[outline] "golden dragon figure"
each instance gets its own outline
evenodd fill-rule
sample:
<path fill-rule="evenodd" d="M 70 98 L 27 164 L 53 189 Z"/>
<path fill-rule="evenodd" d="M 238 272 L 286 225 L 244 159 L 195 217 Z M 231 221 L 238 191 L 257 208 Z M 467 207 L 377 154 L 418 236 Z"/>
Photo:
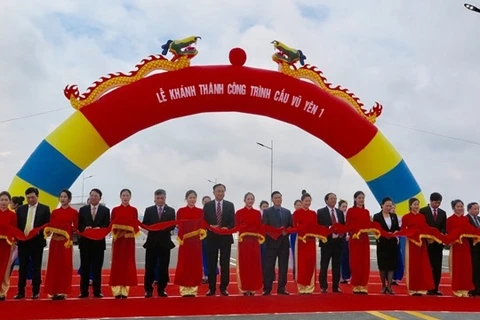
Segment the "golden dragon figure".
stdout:
<path fill-rule="evenodd" d="M 306 79 L 311 81 L 330 94 L 344 100 L 348 103 L 363 117 L 372 123 L 375 123 L 377 118 L 381 115 L 383 106 L 377 102 L 370 110 L 366 110 L 361 100 L 347 89 L 338 86 L 334 87 L 317 67 L 305 64 L 306 57 L 301 50 L 293 49 L 278 41 L 272 41 L 275 51 L 272 58 L 278 65 L 279 72 L 286 74 L 286 75 L 300 79 Z M 298 62 L 303 66 L 298 68 L 294 65 Z"/>
<path fill-rule="evenodd" d="M 169 40 L 162 46 L 163 52 L 158 55 L 151 55 L 136 65 L 134 70 L 127 73 L 111 73 L 94 82 L 84 93 L 80 94 L 77 85 L 67 85 L 64 90 L 64 95 L 70 102 L 74 109 L 78 110 L 85 106 L 90 104 L 97 100 L 110 90 L 135 82 L 145 77 L 152 72 L 157 70 L 172 71 L 183 69 L 190 66 L 190 60 L 198 54 L 196 47 L 197 40 L 202 38 L 198 36 L 191 36 L 180 40 Z M 170 60 L 165 57 L 170 52 L 173 56 Z"/>

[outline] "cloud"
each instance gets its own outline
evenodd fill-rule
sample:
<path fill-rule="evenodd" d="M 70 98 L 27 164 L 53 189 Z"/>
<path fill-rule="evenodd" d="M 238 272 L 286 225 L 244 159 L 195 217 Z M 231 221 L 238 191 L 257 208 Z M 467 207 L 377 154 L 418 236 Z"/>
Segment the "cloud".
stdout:
<path fill-rule="evenodd" d="M 66 84 L 78 84 L 82 91 L 101 76 L 114 71 L 127 71 L 149 54 L 158 53 L 165 40 L 196 34 L 203 36 L 198 45 L 200 52 L 193 64 L 227 64 L 229 48 L 240 46 L 248 52 L 247 65 L 275 70 L 276 66 L 270 59 L 272 52 L 270 41 L 276 39 L 303 50 L 308 62 L 322 69 L 330 82 L 343 85 L 360 97 L 367 107 L 379 100 L 384 106 L 384 112 L 377 125 L 403 156 L 425 192 L 440 191 L 447 200 L 459 197 L 466 201 L 478 200 L 478 146 L 404 128 L 409 127 L 474 141 L 479 137 L 477 98 L 480 69 L 478 62 L 479 43 L 470 37 L 478 31 L 478 17 L 463 8 L 462 3 L 429 1 L 410 3 L 405 2 L 292 0 L 278 1 L 245 1 L 226 4 L 222 1 L 163 1 L 142 0 L 126 6 L 122 1 L 61 1 L 28 3 L 21 1 L 0 3 L 0 70 L 0 109 L 2 120 L 69 106 L 61 91 Z M 202 195 L 212 192 L 210 180 L 217 179 L 227 184 L 227 196 L 241 206 L 244 193 L 250 191 L 267 200 L 270 190 L 270 152 L 256 145 L 257 141 L 268 144 L 271 139 L 275 141 L 274 188 L 283 191 L 286 206 L 291 207 L 304 188 L 314 195 L 314 207 L 321 207 L 324 194 L 334 190 L 341 198 L 350 199 L 355 191 L 368 188 L 351 166 L 321 141 L 293 126 L 262 117 L 232 113 L 220 114 L 205 114 L 169 121 L 139 133 L 113 148 L 85 171 L 95 177 L 85 181 L 85 188 L 101 187 L 110 206 L 118 204 L 118 191 L 125 186 L 133 190 L 133 203 L 141 208 L 151 204 L 153 191 L 161 186 L 167 189 L 170 204 L 182 206 L 185 191 L 193 187 Z M 73 110 L 65 109 L 56 113 L 0 124 L 2 143 L 0 151 L 11 150 L 9 156 L 0 156 L 0 189 L 6 189 L 12 178 L 40 141 L 71 114 Z M 379 208 L 368 191 L 367 204 L 373 212 Z M 74 194 L 81 195 L 81 178 L 71 187 Z M 342 130 L 342 119 L 338 119 L 338 130 Z"/>

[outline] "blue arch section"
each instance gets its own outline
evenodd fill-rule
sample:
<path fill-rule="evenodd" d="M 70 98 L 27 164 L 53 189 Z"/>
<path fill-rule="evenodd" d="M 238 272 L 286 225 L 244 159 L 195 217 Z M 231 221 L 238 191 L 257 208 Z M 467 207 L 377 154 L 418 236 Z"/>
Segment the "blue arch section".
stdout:
<path fill-rule="evenodd" d="M 371 181 L 367 182 L 367 184 L 375 196 L 376 200 L 380 203 L 383 198 L 390 197 L 396 204 L 404 201 L 419 194 L 421 191 L 420 187 L 414 178 L 411 172 L 407 166 L 404 160 L 401 160 L 396 167 L 385 174 Z"/>
<path fill-rule="evenodd" d="M 17 176 L 36 187 L 53 195 L 57 195 L 62 188 L 69 188 L 75 181 L 81 173 L 83 171 L 47 142 L 44 139 L 35 150 L 27 161 L 18 173 Z"/>

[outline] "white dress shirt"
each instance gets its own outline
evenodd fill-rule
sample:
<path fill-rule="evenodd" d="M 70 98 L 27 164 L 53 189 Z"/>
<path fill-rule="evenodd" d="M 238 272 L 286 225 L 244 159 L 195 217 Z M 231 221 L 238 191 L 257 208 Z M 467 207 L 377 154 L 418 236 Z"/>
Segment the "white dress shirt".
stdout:
<path fill-rule="evenodd" d="M 28 205 L 27 217 L 26 222 L 28 222 L 28 216 L 30 212 L 31 209 L 32 211 L 32 218 L 29 226 L 25 225 L 25 229 L 23 230 L 27 230 L 28 229 L 30 231 L 34 229 L 34 224 L 36 213 L 37 205 L 39 204 L 36 204 L 32 206 L 30 205 Z M 33 211 L 32 209 L 33 207 Z"/>

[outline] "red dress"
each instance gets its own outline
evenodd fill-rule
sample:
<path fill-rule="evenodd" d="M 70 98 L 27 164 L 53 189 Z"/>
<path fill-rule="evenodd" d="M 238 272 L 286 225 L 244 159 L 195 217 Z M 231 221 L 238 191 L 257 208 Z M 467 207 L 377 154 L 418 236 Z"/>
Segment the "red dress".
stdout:
<path fill-rule="evenodd" d="M 299 233 L 296 240 L 295 257 L 296 273 L 295 278 L 298 285 L 305 286 L 314 286 L 316 273 L 316 257 L 317 250 L 315 237 L 306 237 L 304 242 L 301 238 L 301 234 Z M 293 224 L 294 228 L 299 227 L 305 227 L 307 230 L 309 226 L 314 226 L 318 225 L 316 212 L 311 210 L 306 210 L 302 208 L 297 210 L 293 214 Z M 306 231 L 306 233 L 313 233 L 315 232 L 310 232 Z"/>
<path fill-rule="evenodd" d="M 71 207 L 65 208 L 61 207 L 52 211 L 49 225 L 46 230 L 52 232 L 52 238 L 49 247 L 49 252 L 46 275 L 45 282 L 45 292 L 50 295 L 63 294 L 68 294 L 71 292 L 73 268 L 73 249 L 72 245 L 73 231 L 77 229 L 78 223 L 78 211 Z M 68 235 L 68 241 L 65 235 Z"/>
<path fill-rule="evenodd" d="M 405 260 L 406 282 L 408 290 L 414 293 L 421 293 L 435 288 L 431 267 L 428 254 L 428 245 L 427 240 L 423 239 L 422 238 L 420 246 L 414 242 L 416 239 L 409 238 L 406 248 Z M 428 226 L 424 215 L 417 213 L 409 213 L 402 217 L 402 229 L 410 229 L 425 230 Z"/>
<path fill-rule="evenodd" d="M 366 209 L 357 207 L 353 207 L 347 210 L 347 216 L 346 225 L 351 231 L 351 236 L 349 242 L 349 249 L 350 255 L 349 257 L 351 273 L 351 278 L 350 282 L 353 287 L 354 292 L 358 292 L 367 293 L 367 288 L 369 280 L 370 268 L 370 244 L 369 237 L 367 232 L 360 232 L 366 226 L 371 226 L 371 220 L 369 211 Z"/>
<path fill-rule="evenodd" d="M 475 290 L 472 279 L 472 269 L 470 247 L 469 239 L 460 239 L 462 243 L 455 242 L 451 245 L 450 252 L 450 268 L 451 284 L 453 292 L 458 295 L 456 292 L 461 291 L 467 291 L 465 295 L 468 295 L 468 291 Z M 471 234 L 470 230 L 474 228 L 470 223 L 468 217 L 464 216 L 458 216 L 454 214 L 447 219 L 446 228 L 447 226 L 447 233 L 450 234 L 456 231 L 460 231 L 459 234 Z"/>
<path fill-rule="evenodd" d="M 132 227 L 138 225 L 138 212 L 136 208 L 129 205 L 125 206 L 121 205 L 112 209 L 111 218 L 112 232 L 120 235 L 117 237 L 113 236 L 111 272 L 109 283 L 110 286 L 137 286 L 137 273 L 135 255 L 135 233 Z"/>
<path fill-rule="evenodd" d="M 248 235 L 243 236 L 241 235 L 247 232 L 259 234 L 258 228 L 262 226 L 261 213 L 257 209 L 243 207 L 244 208 L 237 211 L 235 217 L 235 225 L 241 228 L 238 245 L 237 269 L 238 285 L 240 292 L 253 292 L 261 289 L 263 284 L 261 257 L 260 245 L 258 236 Z"/>
<path fill-rule="evenodd" d="M 177 213 L 177 220 L 184 220 L 179 226 L 178 235 L 181 240 L 179 248 L 174 284 L 184 287 L 196 287 L 202 284 L 202 245 L 199 233 L 190 237 L 185 237 L 183 236 L 191 232 L 196 232 L 203 228 L 203 210 L 199 208 L 185 206 L 187 207 L 180 208 Z"/>
<path fill-rule="evenodd" d="M 17 224 L 16 214 L 12 211 L 8 209 L 4 211 L 0 210 L 0 284 L 7 272 L 10 273 L 9 264 L 12 252 L 12 244 L 9 244 L 5 238 L 10 238 L 10 233 L 8 230 L 11 228 L 16 228 Z"/>

